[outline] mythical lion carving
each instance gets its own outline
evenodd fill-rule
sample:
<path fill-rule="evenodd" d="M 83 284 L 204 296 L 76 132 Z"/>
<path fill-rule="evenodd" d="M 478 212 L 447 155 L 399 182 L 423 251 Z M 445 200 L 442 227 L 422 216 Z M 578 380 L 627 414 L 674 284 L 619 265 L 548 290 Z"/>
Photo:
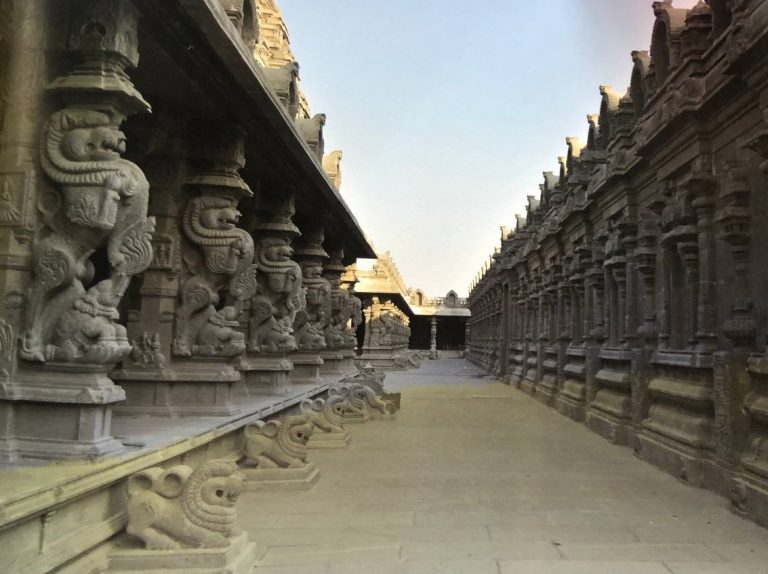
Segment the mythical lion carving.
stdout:
<path fill-rule="evenodd" d="M 291 352 L 298 348 L 294 335 L 293 324 L 297 313 L 302 309 L 302 274 L 300 266 L 290 259 L 293 251 L 290 245 L 290 239 L 286 237 L 264 237 L 259 240 L 256 255 L 256 263 L 259 271 L 258 282 L 259 286 L 258 291 L 251 301 L 251 312 L 249 349 L 259 352 Z"/>
<path fill-rule="evenodd" d="M 238 533 L 235 525 L 236 515 L 235 504 L 244 487 L 243 478 L 234 462 L 214 459 L 195 470 L 186 465 L 177 465 L 166 470 L 160 467 L 153 467 L 137 473 L 129 478 L 127 488 L 129 500 L 127 508 L 128 521 L 127 532 L 143 541 L 147 549 L 164 550 L 191 547 L 220 548 L 228 546 L 230 537 Z"/>
<path fill-rule="evenodd" d="M 265 423 L 259 423 L 246 427 L 245 465 L 260 468 L 301 468 L 305 466 L 307 455 L 307 444 L 314 431 L 314 424 L 306 414 L 287 416 L 280 420 L 272 420 Z"/>
<path fill-rule="evenodd" d="M 184 211 L 182 226 L 185 235 L 195 248 L 186 250 L 184 256 L 188 273 L 180 291 L 181 302 L 176 317 L 176 337 L 174 343 L 174 353 L 183 356 L 214 356 L 233 357 L 241 354 L 245 349 L 245 336 L 238 329 L 239 302 L 252 296 L 256 289 L 256 268 L 252 264 L 254 252 L 253 240 L 247 232 L 236 227 L 241 213 L 236 208 L 236 198 L 204 195 L 190 200 Z M 220 293 L 228 283 L 227 294 L 230 300 L 220 307 Z"/>
<path fill-rule="evenodd" d="M 350 385 L 350 390 L 348 394 L 349 400 L 352 406 L 361 410 L 369 409 L 374 415 L 388 416 L 395 415 L 397 411 L 396 405 L 390 401 L 379 397 L 371 387 L 357 383 Z"/>
<path fill-rule="evenodd" d="M 353 385 L 341 383 L 330 387 L 326 401 L 326 413 L 330 420 L 339 421 L 339 424 L 350 422 L 362 422 L 367 421 L 370 417 L 370 412 L 365 402 L 353 396 Z"/>
<path fill-rule="evenodd" d="M 357 331 L 363 320 L 362 302 L 360 298 L 354 295 L 350 295 L 350 326 L 348 329 L 348 335 L 350 338 L 350 343 L 353 347 L 357 346 Z"/>
<path fill-rule="evenodd" d="M 314 427 L 323 433 L 344 433 L 343 422 L 340 417 L 336 416 L 332 409 L 327 409 L 327 401 L 321 398 L 318 398 L 313 400 L 307 399 L 302 402 L 300 406 L 301 412 L 313 423 Z"/>
<path fill-rule="evenodd" d="M 117 324 L 117 307 L 133 275 L 147 269 L 152 259 L 151 237 L 155 222 L 147 213 L 149 185 L 141 169 L 120 156 L 125 150 L 125 137 L 119 128 L 119 119 L 98 111 L 65 109 L 54 113 L 46 125 L 41 144 L 40 157 L 42 170 L 58 187 L 40 196 L 38 204 L 45 225 L 35 244 L 33 266 L 34 280 L 28 294 L 27 327 L 22 343 L 21 356 L 28 361 L 44 362 L 48 360 L 87 363 L 107 363 L 119 361 L 131 351 L 123 327 Z M 90 257 L 101 247 L 105 247 L 109 267 L 108 276 L 86 289 L 94 279 L 95 269 Z"/>

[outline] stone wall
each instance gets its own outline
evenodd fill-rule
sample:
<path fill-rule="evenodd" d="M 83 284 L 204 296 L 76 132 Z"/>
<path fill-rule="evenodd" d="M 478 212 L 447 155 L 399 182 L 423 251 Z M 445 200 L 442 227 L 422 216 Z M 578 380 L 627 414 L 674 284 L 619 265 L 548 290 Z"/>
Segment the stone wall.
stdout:
<path fill-rule="evenodd" d="M 653 3 L 655 22 L 650 50 L 632 52 L 631 84 L 625 94 L 601 85 L 599 114 L 589 115 L 586 142 L 569 136 L 558 174 L 545 173 L 538 197 L 529 196 L 525 216 L 518 216 L 514 229 L 503 229 L 500 247 L 472 285 L 469 359 L 614 442 L 632 447 L 638 455 L 689 484 L 710 489 L 730 497 L 734 510 L 768 525 L 768 476 L 766 404 L 768 281 L 761 248 L 768 230 L 765 218 L 768 153 L 768 3 L 752 0 L 713 0 L 688 10 L 674 8 L 670 2 Z"/>

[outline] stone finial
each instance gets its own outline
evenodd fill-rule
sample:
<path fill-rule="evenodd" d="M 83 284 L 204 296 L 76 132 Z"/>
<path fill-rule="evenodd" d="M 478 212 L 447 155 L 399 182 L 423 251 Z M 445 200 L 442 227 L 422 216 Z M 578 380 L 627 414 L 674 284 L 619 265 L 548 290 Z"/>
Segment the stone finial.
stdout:
<path fill-rule="evenodd" d="M 267 67 L 262 70 L 266 76 L 270 84 L 277 94 L 281 102 L 291 118 L 295 120 L 299 112 L 300 104 L 300 94 L 298 85 L 299 77 L 299 66 L 298 62 L 290 62 L 280 67 Z"/>
<path fill-rule="evenodd" d="M 243 489 L 243 478 L 234 462 L 223 460 L 216 460 L 205 463 L 195 470 L 186 465 L 179 465 L 166 469 L 154 467 L 139 472 L 130 477 L 127 484 L 128 504 L 127 511 L 128 521 L 127 532 L 143 541 L 149 550 L 168 550 L 182 548 L 221 548 L 229 545 L 231 536 L 237 534 L 235 504 Z"/>
<path fill-rule="evenodd" d="M 296 120 L 299 131 L 302 136 L 319 161 L 322 162 L 324 151 L 324 145 L 323 128 L 326 122 L 326 114 L 317 114 L 310 118 L 299 118 Z"/>
<path fill-rule="evenodd" d="M 338 191 L 340 190 L 342 178 L 341 169 L 341 163 L 343 156 L 343 152 L 340 150 L 335 150 L 324 156 L 322 162 L 323 168 Z"/>

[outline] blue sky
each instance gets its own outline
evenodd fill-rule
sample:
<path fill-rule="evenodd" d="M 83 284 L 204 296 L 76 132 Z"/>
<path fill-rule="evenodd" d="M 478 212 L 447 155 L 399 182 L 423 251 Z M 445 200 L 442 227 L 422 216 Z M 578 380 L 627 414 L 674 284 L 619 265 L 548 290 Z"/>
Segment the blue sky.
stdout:
<path fill-rule="evenodd" d="M 338 0 L 280 0 L 280 6 L 288 26 L 292 47 L 301 67 L 301 80 L 314 113 L 327 113 L 326 150 L 344 150 L 342 193 L 378 251 L 390 250 L 407 283 L 437 297 L 452 289 L 465 296 L 468 284 L 500 239 L 499 226 L 512 224 L 515 213 L 524 212 L 525 195 L 537 193 L 542 171 L 557 171 L 557 156 L 565 153 L 565 137 L 573 135 L 586 139 L 586 114 L 599 111 L 599 85 L 608 83 L 623 94 L 630 80 L 632 50 L 649 48 L 653 16 L 650 0 Z M 697 0 L 675 0 L 676 7 L 691 7 Z"/>

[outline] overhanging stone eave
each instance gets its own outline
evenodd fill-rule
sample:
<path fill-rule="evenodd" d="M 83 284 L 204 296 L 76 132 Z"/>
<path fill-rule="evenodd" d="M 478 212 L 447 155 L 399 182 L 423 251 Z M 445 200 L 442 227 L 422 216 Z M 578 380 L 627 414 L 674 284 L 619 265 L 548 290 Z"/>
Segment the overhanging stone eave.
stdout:
<path fill-rule="evenodd" d="M 227 16 L 215 0 L 172 0 L 189 17 L 194 34 L 202 33 L 202 40 L 210 51 L 222 65 L 220 78 L 233 85 L 237 92 L 245 95 L 251 106 L 237 106 L 243 108 L 242 119 L 244 127 L 267 124 L 283 145 L 272 147 L 272 153 L 282 153 L 289 164 L 298 168 L 294 173 L 306 186 L 309 193 L 316 194 L 327 207 L 344 231 L 346 257 L 375 258 L 374 250 L 348 205 L 331 182 L 268 82 L 263 72 L 244 43 L 232 40 L 237 33 Z M 161 17 L 169 7 L 161 7 L 151 0 L 138 0 L 143 12 L 162 10 Z"/>
<path fill-rule="evenodd" d="M 421 316 L 452 317 L 463 317 L 467 318 L 471 317 L 471 311 L 467 308 L 430 307 L 411 306 L 411 309 L 415 316 Z"/>

